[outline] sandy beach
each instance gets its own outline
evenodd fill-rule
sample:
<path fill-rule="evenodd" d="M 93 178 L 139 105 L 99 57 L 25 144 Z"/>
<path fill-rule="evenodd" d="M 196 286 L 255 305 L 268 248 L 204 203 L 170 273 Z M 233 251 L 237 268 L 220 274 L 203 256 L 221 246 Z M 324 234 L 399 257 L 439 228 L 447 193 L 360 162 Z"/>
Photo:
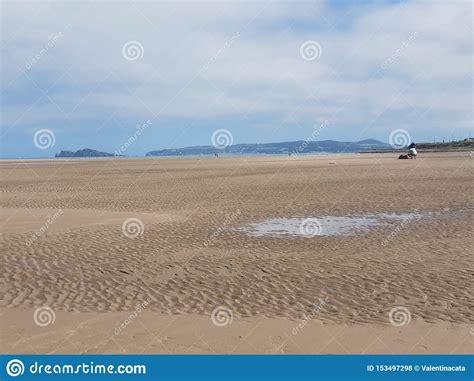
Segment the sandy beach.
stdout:
<path fill-rule="evenodd" d="M 1 255 L 1 352 L 6 353 L 471 353 L 474 346 L 474 300 L 472 293 L 474 270 L 472 224 L 472 154 L 462 153 L 427 153 L 415 160 L 397 160 L 395 154 L 333 155 L 329 156 L 138 159 L 0 161 L 3 247 Z M 316 223 L 309 227 L 287 227 L 296 221 Z"/>

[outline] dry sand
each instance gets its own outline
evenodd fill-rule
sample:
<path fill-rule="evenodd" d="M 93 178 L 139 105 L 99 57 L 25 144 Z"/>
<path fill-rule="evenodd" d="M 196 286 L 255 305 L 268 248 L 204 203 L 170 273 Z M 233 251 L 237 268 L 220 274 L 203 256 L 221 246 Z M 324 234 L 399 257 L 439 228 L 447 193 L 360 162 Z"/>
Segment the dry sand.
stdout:
<path fill-rule="evenodd" d="M 473 350 L 474 332 L 472 209 L 472 157 L 467 153 L 426 154 L 416 160 L 396 160 L 395 155 L 177 159 L 3 161 L 0 166 L 2 190 L 1 317 L 2 326 L 1 351 L 8 353 L 385 353 L 469 353 Z M 369 231 L 339 236 L 292 237 L 249 236 L 234 229 L 269 218 L 297 218 L 416 212 L 431 217 L 372 227 Z M 217 307 L 221 312 L 213 322 L 211 315 Z M 127 220 L 129 231 L 121 229 Z"/>

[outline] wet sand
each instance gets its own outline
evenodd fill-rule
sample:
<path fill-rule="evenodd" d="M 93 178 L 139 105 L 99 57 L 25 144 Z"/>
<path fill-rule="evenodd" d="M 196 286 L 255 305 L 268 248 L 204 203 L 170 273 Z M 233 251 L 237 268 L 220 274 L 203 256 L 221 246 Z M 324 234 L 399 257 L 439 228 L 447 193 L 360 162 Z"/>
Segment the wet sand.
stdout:
<path fill-rule="evenodd" d="M 2 353 L 110 353 L 466 353 L 472 351 L 474 321 L 472 235 L 472 159 L 468 153 L 432 153 L 415 160 L 398 160 L 391 154 L 335 156 L 183 159 L 90 160 L 70 162 L 63 160 L 3 161 L 1 166 L 2 244 L 1 265 Z M 399 219 L 344 234 L 292 234 L 281 236 L 247 234 L 241 227 L 271 219 L 333 219 L 380 214 L 423 215 L 430 218 Z M 117 330 L 132 315 L 132 322 Z M 150 338 L 156 338 L 158 345 L 149 344 Z"/>

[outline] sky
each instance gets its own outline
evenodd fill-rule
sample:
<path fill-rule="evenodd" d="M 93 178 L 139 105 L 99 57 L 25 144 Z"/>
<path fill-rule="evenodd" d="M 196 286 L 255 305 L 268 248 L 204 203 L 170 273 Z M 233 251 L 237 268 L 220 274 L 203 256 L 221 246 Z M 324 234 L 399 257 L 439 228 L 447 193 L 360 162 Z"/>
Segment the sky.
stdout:
<path fill-rule="evenodd" d="M 4 2 L 1 7 L 1 158 L 50 157 L 61 150 L 90 148 L 129 155 L 143 155 L 150 150 L 212 144 L 216 133 L 223 131 L 232 143 L 260 143 L 311 139 L 353 141 L 373 138 L 386 142 L 399 138 L 408 141 L 452 140 L 472 136 L 473 82 L 473 14 L 471 1 L 285 1 L 221 2 L 104 1 Z"/>

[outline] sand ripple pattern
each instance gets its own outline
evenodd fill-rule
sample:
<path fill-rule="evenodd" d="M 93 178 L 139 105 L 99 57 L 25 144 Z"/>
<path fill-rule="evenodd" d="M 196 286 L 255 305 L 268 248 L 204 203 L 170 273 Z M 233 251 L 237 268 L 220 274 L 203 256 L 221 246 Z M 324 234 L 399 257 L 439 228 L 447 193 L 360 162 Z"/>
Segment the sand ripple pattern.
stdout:
<path fill-rule="evenodd" d="M 341 159 L 337 166 L 300 159 L 284 159 L 297 161 L 286 164 L 262 159 L 251 165 L 237 159 L 197 162 L 185 161 L 125 161 L 120 165 L 94 162 L 60 169 L 39 165 L 33 169 L 41 175 L 33 178 L 28 170 L 14 167 L 4 169 L 2 205 L 8 207 L 63 208 L 65 217 L 68 210 L 86 208 L 90 210 L 127 210 L 140 218 L 140 212 L 179 212 L 187 216 L 188 220 L 145 222 L 145 233 L 136 239 L 127 238 L 122 232 L 122 223 L 72 228 L 58 231 L 48 230 L 29 247 L 25 243 L 32 233 L 8 233 L 3 236 L 0 260 L 1 307 L 48 307 L 56 311 L 133 311 L 136 305 L 150 298 L 149 310 L 170 314 L 196 313 L 209 316 L 216 306 L 225 306 L 231 310 L 234 318 L 259 315 L 278 317 L 300 318 L 312 313 L 321 300 L 327 298 L 327 303 L 317 311 L 321 321 L 390 324 L 388 317 L 394 307 L 403 306 L 410 311 L 412 319 L 472 323 L 474 319 L 474 304 L 469 285 L 473 282 L 472 237 L 472 212 L 463 211 L 469 200 L 470 174 L 454 170 L 458 165 L 442 163 L 435 170 L 420 159 L 414 176 L 418 176 L 417 189 L 428 197 L 408 196 L 405 186 L 401 186 L 393 179 L 403 175 L 407 169 L 391 167 L 392 163 L 382 166 Z M 401 207 L 406 212 L 416 207 L 421 211 L 448 211 L 440 219 L 420 221 L 400 230 L 387 246 L 380 245 L 391 231 L 389 227 L 377 228 L 364 235 L 339 237 L 319 236 L 309 239 L 274 239 L 266 237 L 250 237 L 221 227 L 233 227 L 270 217 L 301 215 L 313 215 L 316 209 L 323 215 L 340 215 L 364 212 L 399 212 Z M 227 218 L 238 209 L 240 213 L 233 219 Z M 144 177 L 143 167 L 151 165 Z M 41 181 L 49 175 L 53 178 L 48 182 Z M 373 183 L 374 175 L 382 180 Z"/>
<path fill-rule="evenodd" d="M 259 314 L 299 318 L 310 313 L 318 303 L 318 298 L 328 298 L 328 303 L 319 312 L 319 319 L 328 321 L 383 322 L 391 305 L 404 305 L 417 315 L 428 321 L 442 320 L 469 322 L 472 318 L 472 300 L 467 289 L 459 285 L 472 279 L 468 253 L 460 248 L 455 261 L 440 250 L 413 255 L 408 244 L 402 251 L 394 250 L 387 254 L 374 256 L 374 249 L 357 239 L 352 238 L 336 239 L 327 237 L 319 241 L 324 249 L 316 250 L 308 245 L 295 255 L 291 245 L 264 239 L 249 243 L 248 238 L 226 234 L 215 241 L 212 249 L 200 246 L 198 236 L 205 237 L 205 230 L 170 224 L 148 227 L 148 234 L 138 243 L 121 235 L 121 226 L 83 229 L 52 235 L 44 239 L 39 239 L 33 247 L 26 247 L 20 237 L 5 237 L 2 264 L 4 272 L 0 280 L 3 293 L 2 305 L 9 307 L 48 305 L 55 309 L 79 311 L 132 311 L 135 305 L 151 297 L 151 310 L 172 314 L 189 313 L 208 314 L 215 305 L 228 305 L 236 316 L 251 316 Z M 175 241 L 189 243 L 177 245 Z"/>

